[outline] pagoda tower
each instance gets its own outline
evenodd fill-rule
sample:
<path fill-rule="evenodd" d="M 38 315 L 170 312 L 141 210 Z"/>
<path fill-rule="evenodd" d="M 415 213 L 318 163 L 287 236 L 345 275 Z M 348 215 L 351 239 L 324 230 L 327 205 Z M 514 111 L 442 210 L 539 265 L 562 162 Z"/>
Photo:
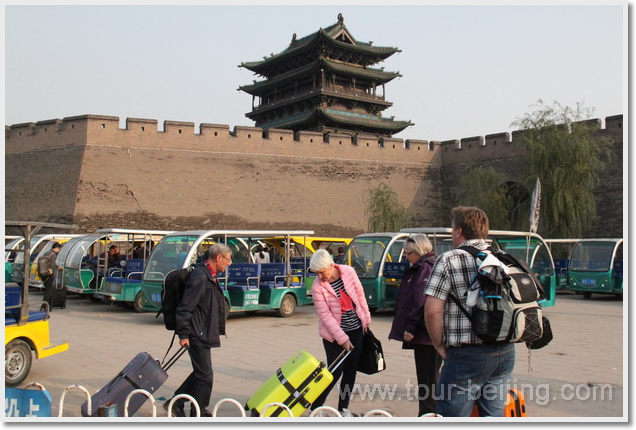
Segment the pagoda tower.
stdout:
<path fill-rule="evenodd" d="M 376 68 L 370 67 L 401 51 L 397 48 L 373 46 L 373 42 L 364 43 L 356 40 L 344 24 L 343 16 L 339 14 L 337 23 L 300 39 L 294 34 L 288 48 L 278 54 L 264 57 L 262 61 L 249 62 L 239 65 L 266 79 L 242 86 L 238 90 L 252 95 L 252 111 L 245 115 L 255 122 L 255 127 L 315 131 L 348 133 L 352 135 L 367 134 L 389 137 L 414 124 L 409 121 L 401 121 L 382 117 L 382 112 L 393 105 L 385 99 L 385 84 L 400 76 L 399 72 L 384 71 L 384 67 Z"/>

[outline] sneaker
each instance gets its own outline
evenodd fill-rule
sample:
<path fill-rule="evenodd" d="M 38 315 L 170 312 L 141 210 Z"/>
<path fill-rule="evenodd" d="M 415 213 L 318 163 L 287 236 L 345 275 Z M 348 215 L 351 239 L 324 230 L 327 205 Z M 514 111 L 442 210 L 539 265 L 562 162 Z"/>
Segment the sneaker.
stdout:
<path fill-rule="evenodd" d="M 177 400 L 172 406 L 172 410 L 170 415 L 176 417 L 185 417 L 184 405 L 182 401 Z M 163 403 L 163 409 L 167 411 L 169 406 L 170 402 L 173 399 L 168 399 L 167 401 Z"/>
<path fill-rule="evenodd" d="M 341 413 L 342 417 L 359 417 L 360 415 L 350 412 L 348 408 L 344 408 L 340 413 Z"/>
<path fill-rule="evenodd" d="M 312 416 L 314 417 L 326 417 L 325 413 L 322 411 L 318 411 L 317 413 Z"/>

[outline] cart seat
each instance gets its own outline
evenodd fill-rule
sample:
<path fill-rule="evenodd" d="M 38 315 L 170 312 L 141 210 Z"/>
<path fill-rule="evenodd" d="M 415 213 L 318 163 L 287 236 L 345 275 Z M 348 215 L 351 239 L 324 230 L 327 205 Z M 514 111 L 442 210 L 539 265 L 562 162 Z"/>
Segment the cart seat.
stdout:
<path fill-rule="evenodd" d="M 114 269 L 110 276 L 106 278 L 106 282 L 117 283 L 140 283 L 143 270 L 144 270 L 144 259 L 130 259 L 126 261 L 125 269 Z"/>
<path fill-rule="evenodd" d="M 227 290 L 239 290 L 246 291 L 249 289 L 258 288 L 261 271 L 261 264 L 237 263 L 238 264 L 233 264 L 227 268 L 228 278 L 228 283 Z"/>
<path fill-rule="evenodd" d="M 18 312 L 5 311 L 5 326 L 13 325 L 17 324 L 18 319 L 19 309 L 14 310 Z M 29 314 L 28 322 L 42 321 L 46 319 L 47 313 L 46 311 L 37 311 L 31 312 Z"/>

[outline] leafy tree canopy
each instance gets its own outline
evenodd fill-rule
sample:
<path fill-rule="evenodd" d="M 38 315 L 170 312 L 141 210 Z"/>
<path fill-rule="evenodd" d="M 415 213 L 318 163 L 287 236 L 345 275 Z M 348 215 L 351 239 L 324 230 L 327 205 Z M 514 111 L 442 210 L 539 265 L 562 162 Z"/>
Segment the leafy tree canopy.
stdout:
<path fill-rule="evenodd" d="M 408 226 L 410 216 L 407 208 L 400 203 L 397 193 L 386 183 L 381 183 L 378 187 L 370 189 L 366 192 L 365 199 L 365 215 L 367 219 L 367 228 L 368 232 L 393 232 Z"/>
<path fill-rule="evenodd" d="M 464 206 L 476 206 L 483 210 L 488 216 L 491 229 L 503 230 L 507 230 L 511 229 L 511 220 L 510 213 L 513 207 L 513 202 L 508 192 L 504 176 L 496 171 L 493 167 L 484 167 L 470 163 L 467 168 L 466 172 L 461 178 L 453 194 L 458 204 Z"/>
<path fill-rule="evenodd" d="M 547 238 L 575 238 L 580 236 L 584 228 L 588 227 L 596 218 L 596 208 L 593 192 L 604 166 L 604 162 L 611 160 L 612 140 L 597 134 L 598 122 L 589 121 L 594 111 L 578 103 L 575 108 L 565 107 L 556 102 L 548 106 L 540 99 L 533 111 L 514 121 L 511 125 L 521 130 L 520 138 L 529 153 L 530 162 L 528 184 L 533 184 L 537 177 L 541 178 L 542 200 L 539 224 Z"/>

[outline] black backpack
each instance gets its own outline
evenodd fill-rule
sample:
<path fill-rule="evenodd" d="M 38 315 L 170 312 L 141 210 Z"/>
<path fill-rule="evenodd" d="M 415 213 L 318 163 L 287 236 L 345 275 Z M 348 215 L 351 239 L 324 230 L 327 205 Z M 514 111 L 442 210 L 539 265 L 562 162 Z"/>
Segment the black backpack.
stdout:
<path fill-rule="evenodd" d="M 161 301 L 162 305 L 156 316 L 157 319 L 162 313 L 164 316 L 164 325 L 167 330 L 176 330 L 176 314 L 177 308 L 182 299 L 187 281 L 192 270 L 192 267 L 174 270 L 169 272 L 165 278 L 162 286 Z"/>
<path fill-rule="evenodd" d="M 510 343 L 525 342 L 530 349 L 537 349 L 543 347 L 551 340 L 552 335 L 547 318 L 543 316 L 540 304 L 545 298 L 543 286 L 524 261 L 500 250 L 489 249 L 484 251 L 468 246 L 459 248 L 471 254 L 476 260 L 479 267 L 469 288 L 469 293 L 477 294 L 477 300 L 472 315 L 462 306 L 459 300 L 451 294 L 451 298 L 471 322 L 476 335 L 485 343 Z M 484 267 L 483 261 L 490 254 L 506 266 L 507 271 L 495 266 Z"/>

